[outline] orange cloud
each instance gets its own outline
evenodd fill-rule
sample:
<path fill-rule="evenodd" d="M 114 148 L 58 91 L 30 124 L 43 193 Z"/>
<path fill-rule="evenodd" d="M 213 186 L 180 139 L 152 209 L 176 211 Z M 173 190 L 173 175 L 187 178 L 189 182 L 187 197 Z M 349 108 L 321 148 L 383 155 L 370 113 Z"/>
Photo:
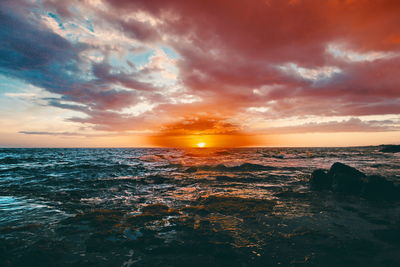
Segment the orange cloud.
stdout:
<path fill-rule="evenodd" d="M 160 131 L 157 135 L 149 137 L 150 142 L 156 146 L 169 147 L 197 147 L 199 143 L 204 143 L 204 147 L 235 147 L 256 145 L 256 141 L 253 136 L 242 131 L 240 127 L 221 118 L 200 116 L 193 117 L 189 117 L 176 122 L 163 125 Z"/>

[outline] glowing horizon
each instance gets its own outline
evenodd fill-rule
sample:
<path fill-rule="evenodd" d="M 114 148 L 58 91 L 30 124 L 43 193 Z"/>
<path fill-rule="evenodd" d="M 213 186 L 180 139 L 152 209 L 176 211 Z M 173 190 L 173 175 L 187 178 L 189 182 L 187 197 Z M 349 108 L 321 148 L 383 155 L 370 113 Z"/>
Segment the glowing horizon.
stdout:
<path fill-rule="evenodd" d="M 196 144 L 198 146 L 196 147 L 202 148 L 206 147 L 206 143 L 205 142 L 201 142 Z"/>
<path fill-rule="evenodd" d="M 53 0 L 3 0 L 0 6 L 0 147 L 195 147 L 204 142 L 204 147 L 305 146 L 354 146 L 388 144 L 400 144 L 400 25 L 398 21 L 400 3 L 388 0 L 376 1 L 369 0 L 349 1 L 286 0 L 248 1 L 244 4 L 239 1 L 124 0 L 57 1 Z M 183 23 L 188 16 L 192 19 L 190 23 Z"/>

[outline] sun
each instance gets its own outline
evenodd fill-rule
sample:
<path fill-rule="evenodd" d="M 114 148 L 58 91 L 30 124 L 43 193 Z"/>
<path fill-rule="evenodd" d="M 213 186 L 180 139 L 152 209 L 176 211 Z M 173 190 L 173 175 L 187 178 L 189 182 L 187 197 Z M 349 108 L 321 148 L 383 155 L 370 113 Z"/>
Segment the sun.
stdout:
<path fill-rule="evenodd" d="M 202 148 L 206 146 L 206 143 L 204 142 L 199 142 L 201 143 L 197 143 L 197 147 Z"/>

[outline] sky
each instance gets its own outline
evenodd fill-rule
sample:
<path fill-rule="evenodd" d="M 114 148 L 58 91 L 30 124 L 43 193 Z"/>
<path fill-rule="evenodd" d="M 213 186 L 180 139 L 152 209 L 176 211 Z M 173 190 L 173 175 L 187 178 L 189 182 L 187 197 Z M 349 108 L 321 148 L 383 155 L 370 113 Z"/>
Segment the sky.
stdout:
<path fill-rule="evenodd" d="M 35 0 L 0 0 L 0 147 L 185 147 L 198 145 L 230 147 L 245 146 L 355 146 L 400 143 L 400 2 L 396 0 L 170 0 L 85 0 L 78 1 Z"/>

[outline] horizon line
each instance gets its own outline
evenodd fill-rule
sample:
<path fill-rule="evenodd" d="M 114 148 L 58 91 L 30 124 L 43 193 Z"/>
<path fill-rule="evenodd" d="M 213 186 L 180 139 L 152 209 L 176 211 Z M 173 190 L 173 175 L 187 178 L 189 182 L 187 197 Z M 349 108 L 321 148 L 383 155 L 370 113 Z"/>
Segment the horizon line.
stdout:
<path fill-rule="evenodd" d="M 376 147 L 383 146 L 400 145 L 400 143 L 396 144 L 390 144 L 368 145 L 361 145 L 339 146 L 254 146 L 220 147 L 201 147 L 203 148 L 197 147 L 163 147 L 159 146 L 133 147 L 122 147 L 117 146 L 111 147 L 72 147 L 14 147 L 6 147 L 0 146 L 0 149 L 196 149 L 200 150 L 209 149 L 235 149 L 258 148 L 348 148 L 355 147 L 353 148 L 362 147 Z"/>

